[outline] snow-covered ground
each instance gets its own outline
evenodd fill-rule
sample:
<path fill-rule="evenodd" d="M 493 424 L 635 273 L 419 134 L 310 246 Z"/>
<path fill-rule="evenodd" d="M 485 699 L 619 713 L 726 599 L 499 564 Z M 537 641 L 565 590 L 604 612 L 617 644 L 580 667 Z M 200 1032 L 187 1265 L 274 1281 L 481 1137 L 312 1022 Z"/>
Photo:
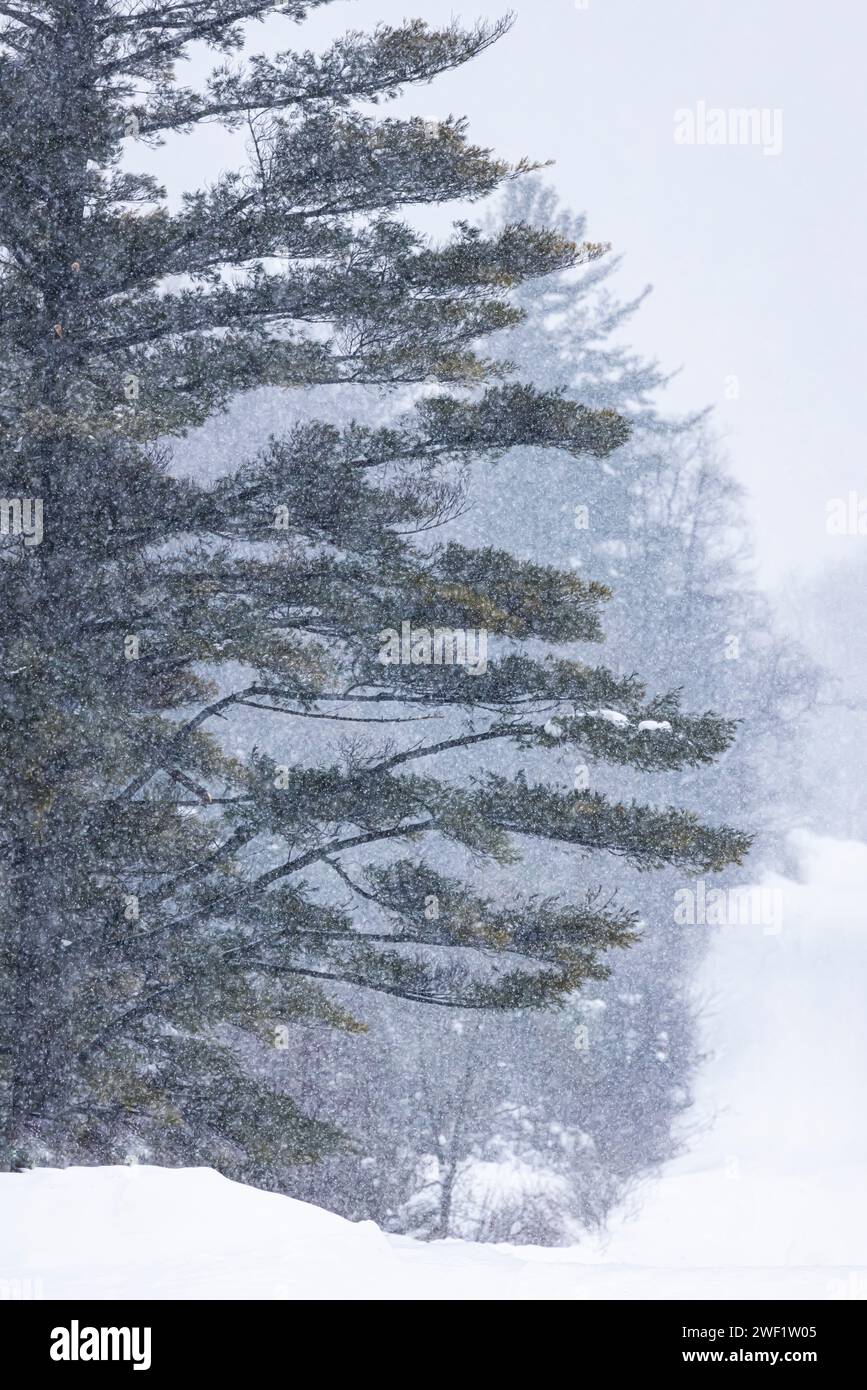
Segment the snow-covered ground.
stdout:
<path fill-rule="evenodd" d="M 867 844 L 844 844 L 801 833 L 793 841 L 805 881 L 770 880 L 782 892 L 782 929 L 776 933 L 760 926 L 720 928 L 698 989 L 707 1006 L 707 1058 L 691 1120 L 698 1129 L 686 1155 L 645 1186 L 605 1239 L 567 1250 L 496 1247 L 453 1241 L 428 1244 L 386 1236 L 370 1223 L 354 1224 L 308 1205 L 234 1184 L 208 1170 L 146 1168 L 47 1170 L 0 1176 L 0 1297 L 39 1292 L 45 1297 L 272 1298 L 867 1298 L 867 1125 L 863 1105 L 867 1055 L 864 997 L 867 975 Z"/>

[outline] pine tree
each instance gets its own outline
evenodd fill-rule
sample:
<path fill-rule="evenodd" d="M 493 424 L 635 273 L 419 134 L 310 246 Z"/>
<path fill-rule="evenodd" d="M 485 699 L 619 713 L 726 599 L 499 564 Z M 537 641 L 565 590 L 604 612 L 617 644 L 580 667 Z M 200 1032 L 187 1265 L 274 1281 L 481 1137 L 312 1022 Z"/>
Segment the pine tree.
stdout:
<path fill-rule="evenodd" d="M 193 4 L 47 0 L 0 7 L 2 320 L 3 598 L 0 721 L 9 772 L 2 786 L 4 1162 L 115 1160 L 134 1149 L 168 1162 L 208 1162 L 263 1184 L 337 1140 L 283 1091 L 253 1079 L 250 1049 L 278 1041 L 287 1018 L 359 1026 L 330 985 L 463 1008 L 510 1009 L 551 1004 L 604 971 L 603 953 L 634 939 L 634 913 L 584 897 L 495 902 L 477 888 L 465 859 L 509 861 L 525 837 L 621 855 L 645 869 L 671 863 L 713 871 L 743 856 L 749 837 L 686 812 L 558 791 L 541 781 L 484 769 L 483 749 L 581 747 L 587 755 L 646 770 L 704 764 L 729 746 L 732 721 L 680 713 L 675 700 L 648 701 L 639 680 L 538 652 L 540 645 L 599 640 L 606 586 L 495 551 L 414 543 L 460 506 L 462 469 L 522 444 L 560 449 L 592 469 L 627 437 L 620 416 L 498 378 L 479 341 L 518 320 L 507 294 L 522 281 L 594 259 L 601 248 L 517 223 L 490 237 L 464 221 L 447 244 L 434 247 L 397 214 L 407 204 L 479 199 L 529 166 L 510 168 L 469 142 L 463 122 L 377 119 L 356 109 L 480 55 L 504 26 L 434 31 L 418 21 L 346 37 L 320 56 L 294 51 L 232 63 L 252 19 L 301 20 L 311 4 L 221 0 Z M 332 383 L 427 387 L 395 426 L 300 424 L 207 487 L 183 475 L 171 444 L 253 387 L 302 388 Z M 247 131 L 250 165 L 188 195 L 174 212 L 154 178 L 127 170 L 124 154 L 214 121 Z M 304 765 L 229 747 L 248 709 L 358 737 Z M 382 633 L 401 627 L 485 632 L 497 650 L 486 667 L 382 663 Z M 224 56 L 201 93 L 179 86 L 175 68 L 196 41 Z M 344 851 L 368 854 L 360 880 L 346 872 Z M 23 521 L 42 512 L 41 536 Z"/>
<path fill-rule="evenodd" d="M 323 1114 L 340 1115 L 355 1143 L 326 1167 L 293 1172 L 289 1190 L 352 1216 L 413 1234 L 441 1233 L 447 1204 L 454 1236 L 556 1243 L 598 1223 L 636 1180 L 677 1153 L 701 1052 L 693 979 L 713 930 L 677 926 L 672 914 L 678 890 L 695 882 L 680 866 L 640 880 L 627 863 L 612 859 L 593 866 L 606 891 L 641 906 L 641 944 L 613 958 L 611 977 L 577 994 L 561 1009 L 486 1021 L 479 1048 L 474 1019 L 411 1018 L 392 1001 L 366 1005 L 369 1037 L 345 1037 L 304 1056 L 304 1076 L 293 1083 L 325 1097 Z M 470 509 L 448 526 L 448 534 L 470 545 L 504 533 L 522 557 L 578 567 L 613 588 L 605 625 L 610 664 L 627 670 L 637 651 L 650 688 L 665 689 L 674 674 L 692 707 L 722 706 L 743 718 L 742 734 L 720 763 L 652 777 L 655 800 L 675 799 L 722 820 L 741 817 L 763 827 L 751 853 L 750 882 L 757 881 L 757 854 L 769 855 L 774 829 L 796 801 L 787 784 L 794 764 L 792 711 L 811 685 L 804 658 L 782 642 L 750 574 L 742 498 L 703 420 L 671 420 L 655 406 L 665 373 L 616 342 L 643 297 L 623 304 L 610 287 L 617 259 L 608 255 L 588 266 L 517 287 L 514 298 L 527 316 L 487 345 L 522 381 L 628 417 L 633 433 L 598 469 L 577 470 L 566 454 L 530 447 L 513 451 L 495 468 L 473 472 Z M 488 225 L 492 232 L 516 221 L 554 228 L 578 243 L 585 238 L 586 220 L 563 209 L 550 188 L 533 176 L 508 184 Z M 645 773 L 629 766 L 593 766 L 563 750 L 559 774 L 571 783 L 573 773 L 619 799 L 640 794 Z M 490 1162 L 508 1148 L 522 1157 L 526 1188 L 510 1160 L 505 1178 Z M 468 1038 L 480 1084 L 463 1090 Z M 483 1212 L 479 1198 L 488 1181 L 492 1211 Z M 552 1182 L 543 1199 L 538 1188 L 543 1171 Z M 436 1077 L 437 1105 L 419 1104 L 432 1091 Z M 359 1070 L 372 1073 L 362 1089 L 356 1081 Z M 728 635 L 740 636 L 730 659 Z"/>

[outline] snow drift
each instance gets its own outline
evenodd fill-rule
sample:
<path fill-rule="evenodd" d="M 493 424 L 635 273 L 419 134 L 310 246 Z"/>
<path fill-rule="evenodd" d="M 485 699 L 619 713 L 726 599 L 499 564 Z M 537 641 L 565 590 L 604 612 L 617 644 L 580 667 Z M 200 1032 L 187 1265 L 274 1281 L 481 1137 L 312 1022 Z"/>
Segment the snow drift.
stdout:
<path fill-rule="evenodd" d="M 300 1299 L 864 1298 L 867 1294 L 867 1204 L 864 1199 L 867 1121 L 852 1098 L 863 1094 L 867 1059 L 864 1013 L 866 846 L 801 835 L 793 840 L 805 881 L 769 880 L 783 895 L 782 930 L 771 935 L 759 927 L 720 928 L 699 988 L 707 1003 L 708 1058 L 693 1119 L 697 1133 L 688 1153 L 646 1186 L 607 1237 L 563 1251 L 387 1237 L 373 1223 L 354 1223 L 304 1203 L 235 1184 L 206 1169 L 170 1170 L 144 1166 L 36 1171 L 0 1176 L 0 1297 Z"/>

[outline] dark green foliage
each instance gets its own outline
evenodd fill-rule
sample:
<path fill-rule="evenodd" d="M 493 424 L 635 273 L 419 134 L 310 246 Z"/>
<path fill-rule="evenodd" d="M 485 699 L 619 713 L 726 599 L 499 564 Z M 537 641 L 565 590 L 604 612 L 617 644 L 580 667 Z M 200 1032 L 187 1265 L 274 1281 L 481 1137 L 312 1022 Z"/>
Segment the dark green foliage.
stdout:
<path fill-rule="evenodd" d="M 591 470 L 628 435 L 620 417 L 520 385 L 486 384 L 497 374 L 478 349 L 480 336 L 518 321 L 508 293 L 521 281 L 594 259 L 602 249 L 516 223 L 491 237 L 463 223 L 446 246 L 432 246 L 396 215 L 405 203 L 480 198 L 516 172 L 468 143 L 462 123 L 377 120 L 348 109 L 351 98 L 385 97 L 482 52 L 500 27 L 434 32 L 419 24 L 348 38 L 320 59 L 299 53 L 219 68 L 202 95 L 176 87 L 173 69 L 194 40 L 226 53 L 240 47 L 242 22 L 272 13 L 300 19 L 310 4 L 128 4 L 115 0 L 51 0 L 3 8 L 0 133 L 1 495 L 42 500 L 46 534 L 37 547 L 4 535 L 0 720 L 7 770 L 0 792 L 4 1162 L 112 1160 L 132 1151 L 178 1162 L 209 1162 L 266 1185 L 334 1140 L 333 1130 L 303 1117 L 286 1095 L 252 1080 L 252 1060 L 287 1019 L 360 1026 L 324 984 L 356 986 L 417 1001 L 499 1009 L 546 1005 L 603 971 L 602 952 L 630 944 L 634 919 L 617 907 L 534 898 L 506 910 L 479 900 L 480 937 L 464 937 L 473 898 L 456 869 L 443 891 L 454 909 L 433 934 L 406 895 L 413 878 L 370 874 L 343 909 L 321 898 L 329 878 L 346 898 L 342 850 L 409 844 L 420 861 L 442 847 L 507 862 L 526 835 L 627 856 L 645 868 L 668 862 L 714 869 L 743 855 L 746 837 L 687 815 L 562 793 L 474 769 L 438 776 L 435 758 L 503 740 L 542 747 L 570 739 L 597 756 L 642 767 L 678 768 L 711 759 L 730 742 L 731 725 L 709 714 L 692 721 L 666 702 L 670 734 L 633 729 L 644 696 L 636 680 L 506 650 L 508 641 L 598 641 L 607 587 L 493 550 L 421 549 L 408 534 L 434 527 L 460 505 L 462 470 L 523 443 L 558 449 Z M 168 444 L 254 386 L 300 387 L 336 383 L 452 383 L 456 393 L 426 396 L 391 430 L 301 425 L 210 487 L 181 479 Z M 154 179 L 120 169 L 129 138 L 189 129 L 207 119 L 248 126 L 251 162 L 171 209 Z M 323 753 L 312 767 L 282 765 L 278 755 L 230 751 L 250 708 L 285 720 L 392 726 L 422 714 L 430 738 Z M 403 621 L 484 629 L 505 646 L 486 675 L 439 667 L 386 667 L 378 658 L 378 633 Z M 631 723 L 627 734 L 573 704 L 610 699 Z M 403 769 L 428 756 L 428 775 Z"/>

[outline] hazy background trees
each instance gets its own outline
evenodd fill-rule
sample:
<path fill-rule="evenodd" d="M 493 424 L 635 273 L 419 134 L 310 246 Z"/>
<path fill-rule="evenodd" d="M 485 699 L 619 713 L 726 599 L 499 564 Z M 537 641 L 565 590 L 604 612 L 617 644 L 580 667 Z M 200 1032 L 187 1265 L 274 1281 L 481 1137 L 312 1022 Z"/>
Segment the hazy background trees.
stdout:
<path fill-rule="evenodd" d="M 674 893 L 689 880 L 681 874 L 637 875 L 617 860 L 592 867 L 593 878 L 641 907 L 642 942 L 616 962 L 612 977 L 554 1014 L 484 1023 L 460 1017 L 451 1025 L 423 1014 L 411 1022 L 387 1005 L 375 1007 L 369 1037 L 341 1042 L 336 1066 L 327 1046 L 306 1051 L 311 1087 L 326 1086 L 325 1114 L 352 1113 L 358 1152 L 299 1175 L 294 1190 L 354 1216 L 368 1215 L 393 1229 L 485 1239 L 565 1241 L 602 1220 L 639 1177 L 672 1156 L 688 1133 L 688 1114 L 698 1054 L 696 1009 L 690 985 L 712 928 L 677 926 L 673 919 Z M 782 863 L 785 830 L 803 817 L 799 741 L 802 714 L 814 703 L 819 679 L 794 639 L 778 631 L 770 604 L 754 581 L 741 490 L 731 476 L 709 418 L 672 419 L 663 414 L 665 372 L 628 350 L 628 324 L 641 302 L 620 303 L 613 288 L 618 259 L 609 255 L 590 267 L 531 284 L 514 295 L 527 317 L 494 344 L 521 379 L 624 414 L 632 426 L 631 438 L 597 469 L 576 476 L 562 456 L 519 448 L 473 479 L 466 513 L 447 529 L 476 544 L 505 531 L 517 555 L 599 577 L 612 587 L 605 660 L 624 673 L 645 653 L 652 691 L 667 691 L 675 677 L 690 708 L 730 708 L 742 722 L 737 741 L 716 766 L 653 776 L 653 798 L 663 804 L 680 795 L 724 820 L 739 815 L 758 833 L 747 867 L 728 876 L 741 885 L 760 878 L 764 866 Z M 491 227 L 516 219 L 555 225 L 580 240 L 585 220 L 562 209 L 551 187 L 536 178 L 509 187 Z M 562 785 L 599 786 L 628 797 L 638 786 L 630 771 L 563 758 Z M 363 1070 L 374 1075 L 375 1103 L 353 1092 L 352 1052 L 370 1057 Z"/>

